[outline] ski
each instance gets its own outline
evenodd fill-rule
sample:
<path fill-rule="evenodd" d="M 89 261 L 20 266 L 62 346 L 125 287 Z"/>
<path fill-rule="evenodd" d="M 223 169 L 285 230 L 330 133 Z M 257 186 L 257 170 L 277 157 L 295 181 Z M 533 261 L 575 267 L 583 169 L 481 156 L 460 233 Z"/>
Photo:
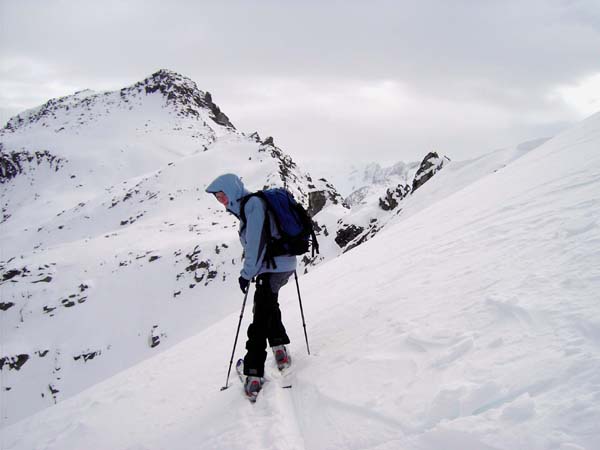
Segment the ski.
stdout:
<path fill-rule="evenodd" d="M 243 372 L 244 361 L 240 357 L 236 364 L 236 370 L 239 379 L 242 384 L 242 389 L 243 387 L 245 397 L 252 403 L 255 403 L 258 395 L 260 391 L 253 393 L 248 394 L 245 389 L 245 385 L 246 377 Z M 264 384 L 264 378 L 261 381 L 261 389 Z"/>

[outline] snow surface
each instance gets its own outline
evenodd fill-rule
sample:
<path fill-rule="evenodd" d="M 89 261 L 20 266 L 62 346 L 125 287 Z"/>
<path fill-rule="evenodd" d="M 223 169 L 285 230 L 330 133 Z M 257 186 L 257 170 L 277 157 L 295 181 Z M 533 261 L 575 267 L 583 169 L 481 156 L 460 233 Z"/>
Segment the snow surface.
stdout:
<path fill-rule="evenodd" d="M 299 278 L 312 354 L 306 353 L 294 283 L 285 286 L 280 295 L 294 359 L 291 389 L 281 389 L 270 356 L 267 383 L 255 406 L 243 398 L 239 382 L 231 377 L 229 389 L 222 391 L 239 311 L 217 321 L 189 339 L 62 402 L 2 430 L 3 449 L 238 449 L 501 450 L 527 449 L 592 450 L 600 448 L 600 234 L 600 118 L 598 114 L 486 176 L 469 171 L 472 183 L 461 183 L 450 173 L 434 178 L 411 197 L 412 213 L 401 214 L 372 240 Z M 432 191 L 447 193 L 432 204 Z M 238 346 L 237 356 L 243 355 L 243 344 Z M 251 314 L 246 311 L 243 330 Z"/>

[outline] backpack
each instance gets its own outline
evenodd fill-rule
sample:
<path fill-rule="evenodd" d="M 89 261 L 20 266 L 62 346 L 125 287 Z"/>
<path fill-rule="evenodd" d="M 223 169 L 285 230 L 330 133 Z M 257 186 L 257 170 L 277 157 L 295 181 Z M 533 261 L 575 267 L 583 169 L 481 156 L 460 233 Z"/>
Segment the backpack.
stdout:
<path fill-rule="evenodd" d="M 272 188 L 250 194 L 242 198 L 240 211 L 242 223 L 246 223 L 244 208 L 247 201 L 254 196 L 261 198 L 265 203 L 267 212 L 270 212 L 281 238 L 277 239 L 270 236 L 270 227 L 265 220 L 265 227 L 267 237 L 266 262 L 276 268 L 273 257 L 283 255 L 301 255 L 309 251 L 310 246 L 312 242 L 312 254 L 319 253 L 319 248 L 312 221 L 304 207 L 296 201 L 290 192 L 283 188 Z"/>

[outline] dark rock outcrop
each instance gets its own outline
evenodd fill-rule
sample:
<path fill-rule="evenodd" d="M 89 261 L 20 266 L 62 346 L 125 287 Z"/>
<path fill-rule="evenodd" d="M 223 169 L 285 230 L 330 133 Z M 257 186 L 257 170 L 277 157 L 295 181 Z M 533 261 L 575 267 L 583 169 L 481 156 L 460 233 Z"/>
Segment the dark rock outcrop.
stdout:
<path fill-rule="evenodd" d="M 160 332 L 159 327 L 158 325 L 154 325 L 151 330 L 149 340 L 149 345 L 152 349 L 156 347 L 161 343 L 161 339 L 166 337 L 165 333 Z"/>
<path fill-rule="evenodd" d="M 168 103 L 173 105 L 178 109 L 180 114 L 184 116 L 199 116 L 198 108 L 208 109 L 211 113 L 211 119 L 220 125 L 233 129 L 235 128 L 228 118 L 212 100 L 212 95 L 208 92 L 203 92 L 199 90 L 195 82 L 179 74 L 165 69 L 161 69 L 146 79 L 136 84 L 132 88 L 127 88 L 121 91 L 126 93 L 128 89 L 135 89 L 139 90 L 143 89 L 146 94 L 151 94 L 155 92 L 159 92 L 165 96 Z"/>
<path fill-rule="evenodd" d="M 410 186 L 401 184 L 392 189 L 390 188 L 386 189 L 386 194 L 383 198 L 379 198 L 379 207 L 385 211 L 389 211 L 395 209 L 398 205 L 400 201 L 406 197 L 411 191 Z"/>
<path fill-rule="evenodd" d="M 297 168 L 296 164 L 289 155 L 285 154 L 281 149 L 275 146 L 272 142 L 272 140 L 266 139 L 260 146 L 258 151 L 261 152 L 269 153 L 272 158 L 276 160 L 279 168 L 278 173 L 279 177 L 283 183 L 284 186 L 295 185 L 300 185 L 298 178 L 295 173 Z M 265 188 L 271 187 L 268 184 L 276 185 L 279 183 L 269 180 L 269 181 Z M 304 199 L 295 199 L 301 202 Z M 306 195 L 303 191 L 301 195 Z"/>
<path fill-rule="evenodd" d="M 314 217 L 317 213 L 321 211 L 327 202 L 327 196 L 325 191 L 314 191 L 309 193 L 309 207 L 307 211 L 310 217 Z"/>
<path fill-rule="evenodd" d="M 194 283 L 189 285 L 190 289 L 194 287 L 198 283 L 204 282 L 205 287 L 217 277 L 218 273 L 211 259 L 201 260 L 200 257 L 202 251 L 198 245 L 196 245 L 193 250 L 185 255 L 185 256 L 189 263 L 185 268 L 185 272 L 177 273 L 176 278 L 177 282 L 182 278 L 187 278 L 190 273 L 192 274 Z M 173 296 L 176 297 L 182 293 L 180 291 Z"/>
<path fill-rule="evenodd" d="M 73 359 L 77 361 L 78 360 L 83 359 L 84 362 L 86 362 L 93 359 L 101 354 L 100 350 L 96 351 L 93 351 L 81 353 L 82 354 L 73 357 Z"/>
<path fill-rule="evenodd" d="M 10 369 L 19 371 L 23 365 L 29 360 L 29 355 L 25 354 L 20 354 L 12 356 L 8 356 L 0 358 L 0 370 L 4 370 L 3 369 L 5 365 Z"/>
<path fill-rule="evenodd" d="M 413 180 L 412 191 L 415 191 L 435 175 L 438 171 L 442 169 L 445 164 L 450 161 L 447 157 L 440 158 L 437 152 L 430 152 L 424 158 Z"/>
<path fill-rule="evenodd" d="M 335 241 L 340 248 L 344 248 L 352 241 L 364 232 L 364 228 L 353 224 L 346 224 L 339 229 L 336 234 Z"/>
<path fill-rule="evenodd" d="M 11 269 L 6 272 L 2 275 L 2 281 L 6 281 L 10 280 L 15 277 L 22 274 L 23 273 L 28 269 L 24 268 L 22 270 L 16 269 Z"/>
<path fill-rule="evenodd" d="M 211 94 L 208 92 L 206 92 L 204 98 L 205 103 L 207 108 L 211 111 L 212 115 L 211 118 L 217 123 L 223 126 L 230 128 L 235 129 L 235 127 L 231 122 L 226 114 L 222 112 L 220 108 L 213 102 Z"/>
<path fill-rule="evenodd" d="M 343 249 L 344 253 L 349 251 L 358 246 L 362 244 L 368 240 L 374 237 L 382 228 L 377 219 L 371 219 L 371 220 L 366 230 L 362 233 L 356 238 L 348 245 Z"/>
<path fill-rule="evenodd" d="M 309 192 L 309 206 L 307 210 L 310 217 L 313 217 L 317 214 L 326 206 L 327 202 L 336 205 L 340 204 L 345 208 L 349 208 L 342 197 L 337 191 L 335 187 L 325 179 L 323 178 L 318 180 L 325 184 L 324 189 L 314 190 Z M 315 185 L 309 184 L 309 187 L 314 188 Z M 309 176 L 309 181 L 313 181 L 310 178 Z"/>
<path fill-rule="evenodd" d="M 4 183 L 14 178 L 25 171 L 28 167 L 35 166 L 39 166 L 43 163 L 47 163 L 51 168 L 57 171 L 62 167 L 64 160 L 53 155 L 47 150 L 41 151 L 37 151 L 33 153 L 25 151 L 18 151 L 4 152 L 2 143 L 0 143 L 0 184 Z"/>

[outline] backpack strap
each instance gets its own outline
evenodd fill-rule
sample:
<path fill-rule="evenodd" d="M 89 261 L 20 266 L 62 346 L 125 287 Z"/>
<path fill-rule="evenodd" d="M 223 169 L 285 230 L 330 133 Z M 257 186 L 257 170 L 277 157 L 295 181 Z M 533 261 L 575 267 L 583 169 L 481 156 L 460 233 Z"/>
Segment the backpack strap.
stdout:
<path fill-rule="evenodd" d="M 247 201 L 254 196 L 261 198 L 265 207 L 265 218 L 262 231 L 265 235 L 266 239 L 265 254 L 264 258 L 267 268 L 271 268 L 276 269 L 277 267 L 274 257 L 269 250 L 270 244 L 273 239 L 271 234 L 270 219 L 273 215 L 269 213 L 269 205 L 262 191 L 257 191 L 259 192 L 252 193 L 245 196 L 240 199 L 240 219 L 242 222 L 244 228 L 246 227 L 247 219 L 246 220 L 245 208 Z M 276 226 L 280 227 L 276 222 Z"/>
<path fill-rule="evenodd" d="M 245 207 L 247 202 L 251 197 L 255 195 L 256 194 L 248 194 L 250 195 L 243 196 L 240 200 L 240 219 L 243 224 L 244 228 L 246 224 L 246 222 Z"/>
<path fill-rule="evenodd" d="M 316 235 L 314 229 L 314 227 L 311 227 L 312 249 L 312 256 L 314 259 L 315 254 L 319 254 L 319 246 Z"/>

